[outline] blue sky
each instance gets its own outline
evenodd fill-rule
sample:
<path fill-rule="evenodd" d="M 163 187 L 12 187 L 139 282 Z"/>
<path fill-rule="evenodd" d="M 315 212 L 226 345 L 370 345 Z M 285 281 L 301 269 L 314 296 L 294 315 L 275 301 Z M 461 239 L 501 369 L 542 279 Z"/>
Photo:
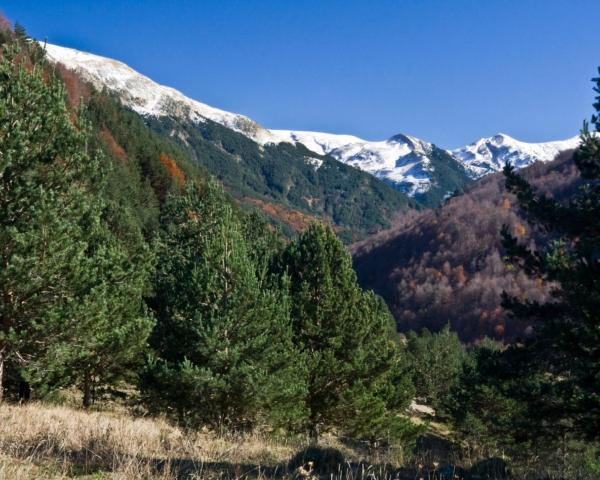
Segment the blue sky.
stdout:
<path fill-rule="evenodd" d="M 399 132 L 415 135 L 449 149 L 500 131 L 526 141 L 543 141 L 576 135 L 583 119 L 590 115 L 593 96 L 590 79 L 600 64 L 600 0 L 398 0 L 394 1 L 340 0 L 200 0 L 196 1 L 158 0 L 4 0 L 0 7 L 11 21 L 19 21 L 36 38 L 119 59 L 161 83 L 175 87 L 191 97 L 217 107 L 245 114 L 267 127 L 349 133 L 369 139 L 383 139 Z"/>

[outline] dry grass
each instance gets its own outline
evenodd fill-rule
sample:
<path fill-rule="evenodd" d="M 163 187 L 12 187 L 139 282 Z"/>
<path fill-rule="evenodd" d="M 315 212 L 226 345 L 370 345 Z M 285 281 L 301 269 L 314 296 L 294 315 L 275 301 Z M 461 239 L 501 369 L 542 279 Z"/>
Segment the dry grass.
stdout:
<path fill-rule="evenodd" d="M 92 478 L 174 478 L 195 474 L 197 478 L 209 477 L 212 471 L 231 468 L 241 474 L 256 465 L 262 468 L 273 468 L 290 457 L 299 445 L 283 442 L 274 442 L 258 435 L 242 436 L 231 439 L 200 432 L 185 432 L 160 419 L 138 419 L 115 413 L 78 411 L 64 407 L 52 407 L 40 404 L 31 404 L 24 406 L 0 405 L 0 479 L 27 478 L 68 478 L 81 474 L 93 474 Z"/>
<path fill-rule="evenodd" d="M 288 471 L 287 462 L 305 446 L 299 439 L 275 439 L 264 435 L 230 436 L 226 437 L 204 432 L 186 432 L 160 419 L 131 417 L 124 408 L 107 412 L 90 412 L 68 407 L 32 403 L 24 406 L 5 404 L 0 406 L 0 480 L 60 479 L 77 478 L 84 480 L 117 479 L 127 480 L 144 479 L 153 480 L 196 479 L 244 480 L 293 479 L 310 480 Z M 327 437 L 323 443 L 340 451 L 348 462 L 325 474 L 320 478 L 331 480 L 399 480 L 420 478 L 432 480 L 441 478 L 430 467 L 446 463 L 470 465 L 476 461 L 456 457 L 455 462 L 443 452 L 444 445 L 437 446 L 433 443 L 413 460 L 419 468 L 403 469 L 392 468 L 389 463 L 403 463 L 401 458 L 394 462 L 391 457 L 372 459 L 376 467 L 365 461 L 366 452 L 343 445 L 333 437 Z M 513 478 L 539 479 L 568 478 L 597 479 L 600 465 L 580 455 L 567 466 L 553 466 L 553 461 L 538 462 L 513 471 Z M 491 478 L 503 478 L 499 475 Z"/>
<path fill-rule="evenodd" d="M 161 419 L 137 418 L 118 412 L 90 412 L 59 406 L 32 403 L 24 406 L 5 404 L 0 406 L 0 480 L 13 480 L 38 478 L 51 479 L 76 478 L 89 479 L 150 479 L 201 478 L 240 479 L 293 478 L 293 474 L 285 472 L 287 461 L 304 446 L 298 440 L 274 439 L 259 434 L 230 437 L 225 437 L 203 432 L 188 432 L 173 426 Z M 358 461 L 357 453 L 335 444 L 350 461 Z M 340 474 L 337 478 L 359 478 L 354 475 Z"/>

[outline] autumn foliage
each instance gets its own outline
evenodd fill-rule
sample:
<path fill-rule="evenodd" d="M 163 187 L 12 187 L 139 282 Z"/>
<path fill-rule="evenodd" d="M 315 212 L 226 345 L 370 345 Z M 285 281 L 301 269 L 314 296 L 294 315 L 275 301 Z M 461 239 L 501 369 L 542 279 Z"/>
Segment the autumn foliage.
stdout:
<path fill-rule="evenodd" d="M 0 30 L 5 31 L 12 31 L 12 27 L 11 23 L 8 19 L 4 13 L 5 12 L 0 11 Z"/>
<path fill-rule="evenodd" d="M 67 94 L 67 99 L 70 106 L 76 108 L 82 103 L 80 102 L 89 100 L 92 92 L 90 86 L 86 83 L 74 72 L 66 68 L 61 64 L 56 64 L 54 67 L 57 74 L 64 84 Z"/>
<path fill-rule="evenodd" d="M 160 162 L 165 168 L 171 178 L 174 179 L 179 186 L 183 186 L 185 182 L 185 175 L 184 173 L 177 164 L 174 159 L 165 153 L 161 153 L 159 157 Z"/>
<path fill-rule="evenodd" d="M 514 197 L 504 190 L 502 175 L 493 175 L 483 179 L 463 195 L 451 199 L 439 209 L 425 211 L 413 217 L 406 217 L 401 224 L 353 246 L 356 269 L 363 287 L 372 288 L 385 298 L 393 313 L 401 330 L 428 328 L 437 331 L 449 323 L 466 342 L 476 341 L 486 335 L 499 340 L 513 339 L 527 334 L 532 329 L 529 324 L 511 319 L 500 306 L 503 290 L 519 298 L 542 301 L 547 298 L 549 285 L 528 277 L 505 263 L 500 234 L 503 225 L 508 225 L 510 229 L 521 241 L 534 247 L 543 235 L 517 216 Z M 569 153 L 549 164 L 532 166 L 525 172 L 535 185 L 559 199 L 569 197 L 580 179 Z"/>
<path fill-rule="evenodd" d="M 123 147 L 119 145 L 112 134 L 108 129 L 104 128 L 101 132 L 100 135 L 102 139 L 106 145 L 113 156 L 117 159 L 123 161 L 127 161 L 127 155 Z"/>
<path fill-rule="evenodd" d="M 282 221 L 295 231 L 297 232 L 301 232 L 307 229 L 316 218 L 312 216 L 290 208 L 287 208 L 280 204 L 271 203 L 255 198 L 248 199 L 249 202 L 259 207 L 264 213 L 273 218 Z"/>

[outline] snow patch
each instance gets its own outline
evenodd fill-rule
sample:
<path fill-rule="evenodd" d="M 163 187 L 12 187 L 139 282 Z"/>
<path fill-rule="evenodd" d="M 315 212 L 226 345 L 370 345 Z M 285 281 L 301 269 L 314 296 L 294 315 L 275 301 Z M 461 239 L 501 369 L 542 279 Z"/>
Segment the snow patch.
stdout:
<path fill-rule="evenodd" d="M 315 171 L 319 169 L 322 165 L 323 164 L 323 160 L 316 158 L 307 156 L 305 159 L 306 163 L 310 165 L 314 168 Z"/>

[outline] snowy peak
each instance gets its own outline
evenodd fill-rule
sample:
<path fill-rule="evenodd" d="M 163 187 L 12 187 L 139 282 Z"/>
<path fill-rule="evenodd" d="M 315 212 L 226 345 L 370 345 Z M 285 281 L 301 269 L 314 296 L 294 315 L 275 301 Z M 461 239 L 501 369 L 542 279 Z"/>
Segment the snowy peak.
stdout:
<path fill-rule="evenodd" d="M 341 135 L 302 131 L 272 130 L 277 142 L 301 143 L 310 150 L 322 155 L 329 155 L 341 162 L 358 168 L 392 184 L 410 195 L 426 192 L 432 183 L 429 173 L 430 165 L 428 154 L 432 148 L 431 144 L 410 136 L 398 134 L 385 141 L 368 141 L 352 135 Z"/>
<path fill-rule="evenodd" d="M 302 144 L 310 150 L 321 155 L 326 155 L 333 150 L 349 144 L 365 142 L 365 141 L 355 136 L 349 135 L 322 133 L 323 132 L 298 131 L 284 130 L 270 130 L 273 137 L 273 143 L 279 143 L 284 142 L 293 144 L 298 143 Z"/>
<path fill-rule="evenodd" d="M 310 150 L 320 155 L 329 155 L 342 162 L 372 174 L 412 196 L 428 191 L 432 185 L 432 167 L 428 155 L 432 148 L 431 144 L 410 136 L 399 134 L 383 141 L 367 141 L 355 136 L 303 131 L 277 130 L 267 130 L 246 116 L 221 110 L 187 97 L 177 90 L 157 83 L 121 62 L 92 54 L 54 45 L 45 45 L 49 61 L 62 64 L 67 68 L 74 71 L 101 91 L 104 87 L 118 96 L 125 105 L 143 116 L 160 117 L 166 116 L 200 123 L 208 119 L 239 132 L 262 145 L 281 142 L 300 143 Z M 319 168 L 320 164 L 312 159 L 308 162 Z"/>
<path fill-rule="evenodd" d="M 270 133 L 251 119 L 242 115 L 224 111 L 191 99 L 175 89 L 161 85 L 131 68 L 122 62 L 64 47 L 47 44 L 46 49 L 47 56 L 51 62 L 63 64 L 66 68 L 75 72 L 100 90 L 105 88 L 119 96 L 123 104 L 142 115 L 155 117 L 168 116 L 187 119 L 196 122 L 203 121 L 209 119 L 244 134 L 262 143 L 270 138 Z"/>
<path fill-rule="evenodd" d="M 528 143 L 519 141 L 503 133 L 499 133 L 491 137 L 480 139 L 466 146 L 449 152 L 462 164 L 472 178 L 479 178 L 487 174 L 500 171 L 507 162 L 518 168 L 523 168 L 538 161 L 545 162 L 551 161 L 559 154 L 564 151 L 577 148 L 580 141 L 578 136 L 566 140 L 541 143 Z"/>

